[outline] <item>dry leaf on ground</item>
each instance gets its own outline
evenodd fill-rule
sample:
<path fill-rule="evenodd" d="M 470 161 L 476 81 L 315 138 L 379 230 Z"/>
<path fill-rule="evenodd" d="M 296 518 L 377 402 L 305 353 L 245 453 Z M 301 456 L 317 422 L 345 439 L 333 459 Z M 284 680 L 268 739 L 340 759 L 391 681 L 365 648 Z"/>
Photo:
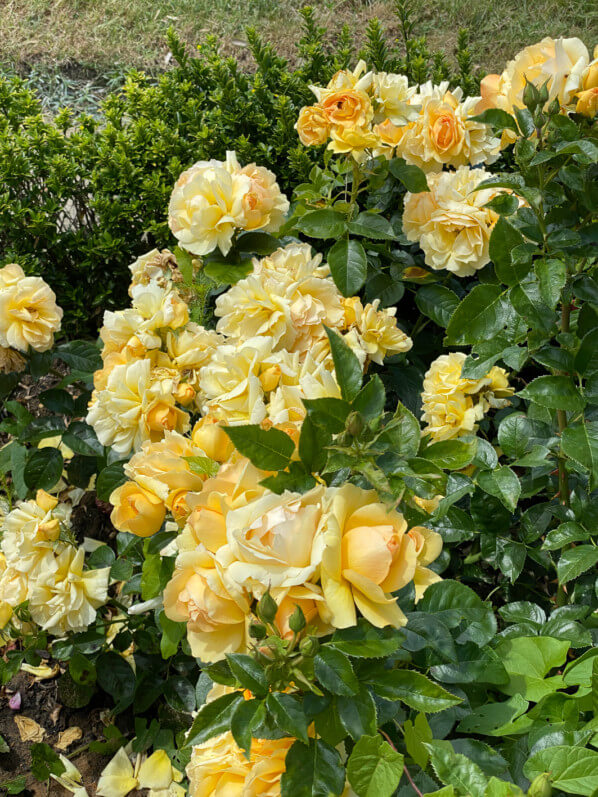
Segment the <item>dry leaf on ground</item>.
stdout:
<path fill-rule="evenodd" d="M 46 733 L 45 729 L 32 719 L 28 717 L 17 715 L 13 718 L 16 724 L 22 741 L 25 742 L 32 742 L 37 743 L 42 741 Z"/>

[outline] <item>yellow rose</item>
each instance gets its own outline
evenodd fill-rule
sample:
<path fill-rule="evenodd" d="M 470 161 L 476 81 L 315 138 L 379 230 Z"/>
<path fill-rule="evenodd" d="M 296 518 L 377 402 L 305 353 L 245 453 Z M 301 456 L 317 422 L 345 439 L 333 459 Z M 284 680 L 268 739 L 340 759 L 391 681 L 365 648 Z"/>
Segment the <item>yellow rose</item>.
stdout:
<path fill-rule="evenodd" d="M 223 337 L 213 330 L 208 330 L 190 321 L 178 334 L 169 331 L 167 338 L 167 350 L 174 367 L 180 371 L 195 389 L 198 384 L 198 373 L 200 368 L 209 362 L 217 347 L 225 342 Z"/>
<path fill-rule="evenodd" d="M 141 537 L 151 536 L 159 531 L 165 519 L 166 509 L 164 502 L 157 496 L 134 481 L 127 481 L 110 494 L 110 502 L 114 507 L 111 514 L 111 520 L 114 526 L 120 531 L 132 533 Z"/>
<path fill-rule="evenodd" d="M 189 797 L 213 797 L 218 794 L 224 797 L 280 797 L 280 781 L 285 769 L 286 754 L 295 740 L 291 738 L 273 740 L 253 739 L 249 760 L 243 755 L 229 731 L 193 748 L 190 762 L 186 770 L 189 781 Z"/>
<path fill-rule="evenodd" d="M 303 107 L 300 111 L 298 119 L 295 127 L 302 143 L 306 146 L 316 146 L 324 144 L 328 140 L 330 126 L 327 117 L 319 105 Z"/>
<path fill-rule="evenodd" d="M 176 260 L 173 254 L 167 249 L 161 251 L 154 249 L 137 258 L 129 267 L 132 277 L 130 292 L 133 286 L 139 284 L 143 284 L 147 285 L 151 282 L 155 282 L 160 285 L 165 285 L 168 280 L 169 272 L 173 272 L 176 267 Z"/>
<path fill-rule="evenodd" d="M 368 150 L 372 150 L 378 145 L 378 138 L 374 132 L 366 127 L 349 127 L 337 126 L 332 128 L 331 133 L 331 139 L 328 145 L 328 149 L 337 154 L 345 154 L 350 153 L 357 162 L 360 162 L 366 158 Z"/>
<path fill-rule="evenodd" d="M 359 344 L 369 359 L 381 365 L 386 355 L 409 351 L 414 343 L 398 326 L 395 318 L 396 308 L 384 308 L 379 310 L 380 299 L 376 299 L 373 303 L 369 303 L 364 307 L 356 296 L 355 301 L 350 304 L 350 315 L 354 319 L 348 326 L 355 326 L 358 333 Z M 345 303 L 345 314 L 347 319 L 347 303 Z"/>
<path fill-rule="evenodd" d="M 577 97 L 576 112 L 585 116 L 592 118 L 598 113 L 598 86 L 597 86 L 578 93 Z"/>
<path fill-rule="evenodd" d="M 225 256 L 229 252 L 235 230 L 244 226 L 245 214 L 243 203 L 244 196 L 250 191 L 251 183 L 249 176 L 238 173 L 228 168 L 226 163 L 213 160 L 198 162 L 180 175 L 174 187 L 169 204 L 169 226 L 182 247 L 194 255 L 205 255 L 218 247 Z"/>
<path fill-rule="evenodd" d="M 191 435 L 191 439 L 194 445 L 202 449 L 209 458 L 217 462 L 226 462 L 233 453 L 234 447 L 230 438 L 223 429 L 224 422 L 209 416 L 205 416 L 198 421 L 193 428 Z"/>
<path fill-rule="evenodd" d="M 373 127 L 373 132 L 379 139 L 380 143 L 386 147 L 390 147 L 393 148 L 397 146 L 403 134 L 404 127 L 395 125 L 390 119 L 385 119 L 383 123 L 378 124 Z"/>
<path fill-rule="evenodd" d="M 323 488 L 317 487 L 302 495 L 286 491 L 282 496 L 270 493 L 228 513 L 226 519 L 228 545 L 219 551 L 218 556 L 231 579 L 240 586 L 259 593 L 267 583 L 272 587 L 288 587 L 301 585 L 316 580 L 322 553 L 321 525 Z"/>
<path fill-rule="evenodd" d="M 64 544 L 59 542 L 60 530 L 60 523 L 66 524 L 70 517 L 71 508 L 64 504 L 57 508 L 57 499 L 40 490 L 37 494 L 35 502 L 31 500 L 18 503 L 4 518 L 2 526 L 2 539 L 0 545 L 9 566 L 23 572 L 30 572 L 38 567 L 41 559 L 47 560 L 47 554 L 55 550 L 61 550 Z"/>
<path fill-rule="evenodd" d="M 407 76 L 380 72 L 374 74 L 372 86 L 376 101 L 376 121 L 384 120 L 383 125 L 387 122 L 397 126 L 404 125 L 414 120 L 418 116 L 419 108 L 412 100 L 417 91 L 417 86 L 409 87 Z"/>
<path fill-rule="evenodd" d="M 0 291 L 0 345 L 27 352 L 29 348 L 43 353 L 52 347 L 54 340 L 54 333 L 59 330 L 63 313 L 61 308 L 57 306 L 55 294 L 40 277 L 23 277 L 16 283 Z"/>
<path fill-rule="evenodd" d="M 201 548 L 194 551 L 180 553 L 177 558 L 173 575 L 164 591 L 164 610 L 167 617 L 174 622 L 187 622 L 187 636 L 193 656 L 205 662 L 211 662 L 223 659 L 227 653 L 245 652 L 247 644 L 247 629 L 250 607 L 246 596 L 231 584 L 219 564 L 209 552 Z"/>
<path fill-rule="evenodd" d="M 406 585 L 414 577 L 417 559 L 414 541 L 406 534 L 407 524 L 402 515 L 395 511 L 388 511 L 384 504 L 378 502 L 376 491 L 367 491 L 350 484 L 337 488 L 328 488 L 324 521 L 324 548 L 321 567 L 321 584 L 327 608 L 331 615 L 331 624 L 337 628 L 350 627 L 357 622 L 357 608 L 367 620 L 377 627 L 389 625 L 399 627 L 405 624 L 405 617 L 391 593 Z"/>
<path fill-rule="evenodd" d="M 234 463 L 222 465 L 216 476 L 205 481 L 201 491 L 189 496 L 188 501 L 191 511 L 185 527 L 177 540 L 179 551 L 194 550 L 201 544 L 210 552 L 215 553 L 226 544 L 226 517 L 229 512 L 243 506 L 261 496 L 265 490 L 259 483 L 267 474 L 257 469 L 244 457 Z"/>
<path fill-rule="evenodd" d="M 68 632 L 82 632 L 95 620 L 97 608 L 105 603 L 108 597 L 109 567 L 94 570 L 84 571 L 84 547 L 76 549 L 69 545 L 56 557 L 56 569 L 39 569 L 29 596 L 29 608 L 33 621 L 43 629 L 59 637 Z"/>
<path fill-rule="evenodd" d="M 0 268 L 0 290 L 15 285 L 25 278 L 26 276 L 22 268 L 18 264 L 12 263 Z"/>
<path fill-rule="evenodd" d="M 418 194 L 407 193 L 405 197 L 403 219 L 403 229 L 409 240 L 417 241 L 424 252 L 426 265 L 435 270 L 446 269 L 461 277 L 470 276 L 490 262 L 489 241 L 493 227 L 498 218 L 497 214 L 484 206 L 500 192 L 492 189 L 474 190 L 479 183 L 492 175 L 486 171 L 462 166 L 455 172 L 445 172 L 428 176 L 429 191 Z"/>
<path fill-rule="evenodd" d="M 321 589 L 316 584 L 308 584 L 281 589 L 273 589 L 271 593 L 278 606 L 274 621 L 278 630 L 285 639 L 291 639 L 294 635 L 288 623 L 298 607 L 303 611 L 307 626 L 314 628 L 317 634 L 325 634 L 330 633 L 332 629 L 328 623 L 330 619 Z"/>
<path fill-rule="evenodd" d="M 370 122 L 373 116 L 373 109 L 369 96 L 363 91 L 352 89 L 341 89 L 337 91 L 326 92 L 319 104 L 322 112 L 331 127 L 349 129 L 362 128 Z"/>
<path fill-rule="evenodd" d="M 586 90 L 598 87 L 598 57 L 595 56 L 597 51 L 595 48 L 594 55 L 594 59 L 588 66 L 582 75 L 581 84 L 583 90 Z"/>
<path fill-rule="evenodd" d="M 249 190 L 243 196 L 242 203 L 244 214 L 243 229 L 248 230 L 262 229 L 271 232 L 276 232 L 282 225 L 289 208 L 289 202 L 284 194 L 280 190 L 274 173 L 253 163 L 241 168 L 239 174 L 248 176 L 251 181 Z"/>
<path fill-rule="evenodd" d="M 26 361 L 22 355 L 17 351 L 8 347 L 0 346 L 0 372 L 5 373 L 19 373 L 25 370 L 26 365 Z"/>
<path fill-rule="evenodd" d="M 442 538 L 439 534 L 421 526 L 417 526 L 411 528 L 407 533 L 414 543 L 417 558 L 417 562 L 414 577 L 414 582 L 416 597 L 416 601 L 420 600 L 429 585 L 441 580 L 440 576 L 425 566 L 436 560 L 440 554 L 442 549 Z"/>

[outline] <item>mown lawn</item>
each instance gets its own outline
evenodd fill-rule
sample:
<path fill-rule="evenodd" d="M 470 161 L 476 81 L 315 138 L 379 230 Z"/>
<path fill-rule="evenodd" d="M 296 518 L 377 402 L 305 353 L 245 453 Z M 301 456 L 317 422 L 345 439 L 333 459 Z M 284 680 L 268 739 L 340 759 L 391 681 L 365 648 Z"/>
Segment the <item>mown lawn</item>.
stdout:
<path fill-rule="evenodd" d="M 170 24 L 191 44 L 197 44 L 209 32 L 221 37 L 225 48 L 244 57 L 244 27 L 253 24 L 275 43 L 281 53 L 292 59 L 300 20 L 299 11 L 305 0 L 127 0 L 0 0 L 0 64 L 14 68 L 90 68 L 99 73 L 134 67 L 153 70 L 163 68 L 168 62 L 168 49 L 163 35 Z M 520 48 L 547 35 L 580 35 L 590 48 L 598 41 L 598 5 L 583 0 L 412 0 L 419 17 L 418 35 L 426 34 L 432 47 L 453 50 L 459 27 L 469 27 L 474 61 L 487 71 L 497 71 Z M 344 23 L 355 29 L 358 41 L 368 19 L 376 16 L 384 21 L 390 38 L 398 33 L 393 2 L 376 2 L 364 0 L 321 0 L 313 3 L 332 38 Z"/>

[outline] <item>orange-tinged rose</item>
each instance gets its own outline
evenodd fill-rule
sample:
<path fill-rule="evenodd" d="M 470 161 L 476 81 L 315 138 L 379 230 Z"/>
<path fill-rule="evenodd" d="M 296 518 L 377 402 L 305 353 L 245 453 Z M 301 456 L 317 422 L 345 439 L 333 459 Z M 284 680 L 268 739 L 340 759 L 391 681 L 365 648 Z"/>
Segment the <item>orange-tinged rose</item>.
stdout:
<path fill-rule="evenodd" d="M 388 146 L 395 147 L 400 141 L 404 127 L 395 125 L 390 119 L 385 119 L 384 122 L 374 126 L 373 131 L 379 138 L 382 143 Z"/>
<path fill-rule="evenodd" d="M 320 102 L 320 106 L 324 115 L 331 126 L 346 128 L 364 127 L 372 120 L 373 110 L 369 96 L 363 91 L 351 89 L 343 89 L 326 94 Z"/>
<path fill-rule="evenodd" d="M 176 408 L 174 406 L 163 401 L 157 401 L 154 405 L 148 412 L 146 418 L 147 426 L 151 431 L 160 432 L 166 430 L 171 430 L 175 429 L 177 425 L 178 415 Z"/>
<path fill-rule="evenodd" d="M 127 481 L 110 495 L 110 502 L 114 507 L 110 517 L 114 526 L 121 531 L 129 532 L 141 537 L 147 537 L 156 533 L 161 527 L 165 517 L 166 509 L 161 499 L 151 492 L 132 481 Z"/>
<path fill-rule="evenodd" d="M 325 143 L 328 139 L 330 126 L 327 117 L 319 105 L 302 107 L 295 127 L 302 143 L 306 146 L 317 146 Z"/>
<path fill-rule="evenodd" d="M 577 96 L 578 98 L 576 108 L 576 112 L 592 119 L 598 112 L 598 86 L 579 92 Z"/>
<path fill-rule="evenodd" d="M 183 406 L 187 406 L 194 400 L 196 393 L 194 389 L 190 384 L 186 383 L 180 383 L 175 392 L 175 397 L 177 402 Z"/>
<path fill-rule="evenodd" d="M 476 113 L 481 113 L 485 110 L 498 107 L 499 98 L 501 86 L 501 76 L 497 74 L 488 74 L 480 81 L 480 92 L 481 98 L 476 107 Z"/>
<path fill-rule="evenodd" d="M 193 429 L 191 437 L 193 444 L 203 450 L 207 457 L 217 462 L 226 462 L 230 457 L 234 451 L 234 447 L 230 438 L 222 428 L 225 424 L 219 419 L 209 416 L 205 416 L 196 423 Z"/>

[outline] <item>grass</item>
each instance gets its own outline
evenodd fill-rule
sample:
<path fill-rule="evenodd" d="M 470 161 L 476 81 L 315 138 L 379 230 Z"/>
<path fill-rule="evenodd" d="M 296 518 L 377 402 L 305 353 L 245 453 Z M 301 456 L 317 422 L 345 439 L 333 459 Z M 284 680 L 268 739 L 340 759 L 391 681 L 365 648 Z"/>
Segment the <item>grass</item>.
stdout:
<path fill-rule="evenodd" d="M 169 55 L 164 33 L 171 24 L 190 45 L 197 44 L 209 32 L 222 38 L 224 48 L 248 63 L 250 58 L 244 43 L 244 26 L 254 25 L 277 46 L 278 51 L 292 60 L 303 0 L 131 0 L 0 0 L 0 63 L 9 68 L 27 71 L 34 67 L 40 80 L 51 81 L 43 73 L 81 76 L 87 69 L 98 75 L 134 68 L 157 71 L 168 65 Z M 431 47 L 453 51 L 459 27 L 470 29 L 471 48 L 475 63 L 488 71 L 500 71 L 506 61 L 525 45 L 547 36 L 581 36 L 591 50 L 598 39 L 598 7 L 585 0 L 412 0 L 419 20 L 416 35 L 426 34 Z M 356 32 L 358 41 L 368 19 L 377 16 L 385 23 L 390 38 L 398 33 L 393 1 L 377 2 L 365 0 L 321 0 L 311 3 L 317 8 L 322 24 L 328 28 L 332 38 L 345 22 Z M 95 87 L 90 84 L 86 89 L 93 94 Z M 60 85 L 54 87 L 60 94 Z"/>

